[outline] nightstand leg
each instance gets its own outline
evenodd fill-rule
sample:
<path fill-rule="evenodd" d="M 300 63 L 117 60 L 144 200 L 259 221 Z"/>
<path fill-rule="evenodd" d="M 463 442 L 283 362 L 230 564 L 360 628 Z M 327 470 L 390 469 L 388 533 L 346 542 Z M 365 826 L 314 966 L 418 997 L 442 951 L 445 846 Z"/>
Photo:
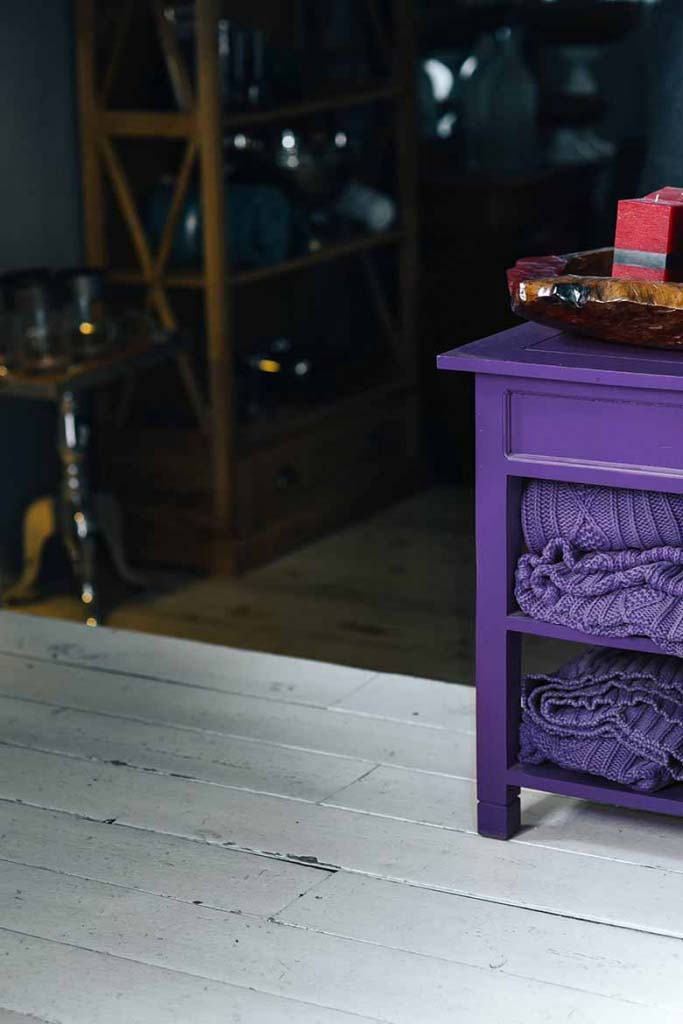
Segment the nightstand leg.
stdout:
<path fill-rule="evenodd" d="M 506 615 L 514 606 L 513 590 L 516 561 L 520 551 L 520 501 L 522 480 L 508 476 L 504 454 L 506 441 L 506 407 L 489 381 L 478 378 L 476 396 L 477 443 L 476 500 L 477 603 L 476 626 L 477 769 L 478 829 L 481 835 L 508 840 L 520 827 L 520 789 L 507 783 L 508 769 L 517 760 L 520 713 L 521 636 L 507 631 Z"/>
<path fill-rule="evenodd" d="M 478 628 L 477 681 L 477 762 L 478 830 L 481 835 L 499 839 L 510 839 L 521 827 L 521 811 L 518 787 L 508 785 L 506 779 L 508 766 L 516 757 L 519 710 L 519 692 L 521 643 L 518 635 L 501 635 L 501 629 L 487 628 L 485 620 Z"/>
<path fill-rule="evenodd" d="M 477 810 L 477 827 L 479 834 L 486 837 L 505 840 L 514 836 L 521 826 L 521 808 L 519 796 L 513 798 L 511 804 L 492 804 L 479 800 Z"/>

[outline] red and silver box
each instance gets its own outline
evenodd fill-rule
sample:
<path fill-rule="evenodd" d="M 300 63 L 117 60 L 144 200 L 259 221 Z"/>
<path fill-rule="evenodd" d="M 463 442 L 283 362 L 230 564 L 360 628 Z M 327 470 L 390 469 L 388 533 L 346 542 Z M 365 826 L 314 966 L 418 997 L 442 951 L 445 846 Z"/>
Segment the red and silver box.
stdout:
<path fill-rule="evenodd" d="M 683 281 L 683 188 L 666 187 L 641 198 L 619 201 L 612 273 L 613 277 L 626 277 L 656 281 Z"/>

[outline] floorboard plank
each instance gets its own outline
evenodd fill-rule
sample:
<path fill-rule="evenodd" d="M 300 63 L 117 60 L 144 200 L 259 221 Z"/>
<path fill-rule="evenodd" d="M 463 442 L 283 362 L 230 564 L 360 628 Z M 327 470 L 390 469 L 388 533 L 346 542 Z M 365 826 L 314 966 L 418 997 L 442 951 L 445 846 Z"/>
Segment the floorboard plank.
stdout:
<path fill-rule="evenodd" d="M 123 828 L 27 806 L 0 802 L 1 869 L 7 861 L 44 868 L 94 881 L 106 882 L 145 893 L 190 903 L 199 900 L 204 905 L 228 911 L 267 916 L 275 913 L 308 889 L 317 886 L 326 875 L 324 871 L 302 865 L 241 853 L 218 846 L 132 828 Z"/>
<path fill-rule="evenodd" d="M 400 722 L 386 721 L 314 707 L 230 694 L 126 676 L 113 677 L 102 671 L 4 658 L 0 655 L 0 694 L 74 708 L 260 740 L 347 757 L 471 776 L 474 753 L 472 736 L 433 729 L 424 729 Z"/>
<path fill-rule="evenodd" d="M 473 688 L 455 683 L 445 683 L 392 674 L 380 673 L 358 689 L 335 704 L 335 708 L 369 715 L 382 719 L 395 720 L 470 733 L 474 733 L 474 704 L 475 692 Z"/>
<path fill-rule="evenodd" d="M 218 982 L 208 981 L 187 975 L 0 929 L 0 962 L 2 966 L 3 1001 L 21 1013 L 43 1015 L 53 1024 L 187 1024 L 218 1024 L 292 1024 L 370 1024 L 370 1019 Z"/>
<path fill-rule="evenodd" d="M 655 1007 L 675 1010 L 683 1004 L 683 951 L 679 940 L 500 905 L 478 900 L 444 895 L 435 891 L 339 872 L 277 914 L 277 920 L 430 956 L 437 956 L 505 974 L 537 980 Z"/>
<path fill-rule="evenodd" d="M 168 1024 L 211 1021 L 323 1024 L 439 1024 L 462 1019 L 471 1024 L 572 1024 L 677 1022 L 683 994 L 680 829 L 670 820 L 536 794 L 524 794 L 527 828 L 510 844 L 484 840 L 473 833 L 473 692 L 465 687 L 294 662 L 186 645 L 75 628 L 75 632 L 32 620 L 0 614 L 0 674 L 0 1001 L 12 1024 L 121 1024 Z M 153 656 L 163 648 L 161 676 Z"/>
<path fill-rule="evenodd" d="M 367 1017 L 381 1017 L 399 1024 L 435 1024 L 446 1019 L 503 1019 L 506 1005 L 523 1003 L 527 1022 L 564 1019 L 639 1020 L 645 1010 L 662 1012 L 661 1003 L 632 1002 L 618 996 L 598 997 L 562 983 L 553 985 L 443 958 L 401 951 L 320 932 L 163 900 L 99 884 L 70 879 L 49 872 L 15 866 L 0 877 L 0 917 L 5 928 L 210 981 L 227 983 L 303 1002 L 341 1009 Z M 438 1000 L 425 1002 L 425 992 L 438 993 Z"/>
<path fill-rule="evenodd" d="M 34 1015 L 28 1015 L 5 1009 L 6 1008 L 0 1007 L 0 1024 L 50 1024 L 45 1018 L 40 1018 Z"/>
<path fill-rule="evenodd" d="M 77 665 L 120 674 L 130 674 L 265 698 L 324 706 L 345 696 L 373 677 L 373 671 L 335 664 L 220 646 L 101 627 L 96 632 L 83 625 L 40 617 L 2 611 L 0 615 L 0 652 L 67 665 Z"/>
<path fill-rule="evenodd" d="M 512 842 L 553 848 L 592 857 L 600 857 L 679 873 L 683 872 L 681 853 L 681 824 L 678 818 L 656 814 L 650 814 L 528 791 L 522 793 L 523 821 L 526 827 Z M 326 802 L 334 806 L 476 833 L 476 788 L 474 782 L 430 773 L 380 766 Z"/>
<path fill-rule="evenodd" d="M 522 843 L 500 843 L 473 835 L 317 805 L 188 782 L 184 780 L 14 748 L 5 748 L 0 764 L 0 796 L 52 809 L 120 822 L 135 827 L 303 862 L 335 867 L 480 898 L 648 931 L 683 937 L 679 874 Z"/>
<path fill-rule="evenodd" d="M 368 762 L 292 749 L 275 745 L 144 723 L 79 711 L 73 711 L 16 699 L 0 697 L 1 738 L 3 742 L 40 750 L 69 754 L 103 762 L 115 762 L 222 785 L 313 801 L 321 800 L 357 779 L 373 766 Z"/>

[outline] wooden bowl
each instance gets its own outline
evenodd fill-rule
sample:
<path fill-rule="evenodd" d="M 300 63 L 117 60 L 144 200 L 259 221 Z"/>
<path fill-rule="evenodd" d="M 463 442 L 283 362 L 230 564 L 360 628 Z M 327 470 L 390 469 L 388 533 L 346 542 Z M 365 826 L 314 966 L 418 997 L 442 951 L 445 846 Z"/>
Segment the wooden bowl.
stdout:
<path fill-rule="evenodd" d="M 610 277 L 613 249 L 600 249 L 561 256 L 531 257 L 520 259 L 508 272 L 508 282 L 513 310 L 521 317 L 547 325 L 616 343 L 657 348 L 683 349 L 683 283 L 655 282 L 635 279 Z"/>

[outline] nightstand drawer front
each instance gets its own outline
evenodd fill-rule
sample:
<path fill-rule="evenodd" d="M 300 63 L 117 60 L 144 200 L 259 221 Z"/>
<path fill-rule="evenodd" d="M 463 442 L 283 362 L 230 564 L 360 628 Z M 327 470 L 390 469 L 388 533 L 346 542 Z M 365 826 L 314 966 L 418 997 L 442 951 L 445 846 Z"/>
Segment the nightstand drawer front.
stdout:
<path fill-rule="evenodd" d="M 661 393 L 662 402 L 649 398 L 606 397 L 601 395 L 567 395 L 537 391 L 508 391 L 506 454 L 511 458 L 562 461 L 575 464 L 594 464 L 663 469 L 683 473 L 683 404 L 674 393 Z"/>

